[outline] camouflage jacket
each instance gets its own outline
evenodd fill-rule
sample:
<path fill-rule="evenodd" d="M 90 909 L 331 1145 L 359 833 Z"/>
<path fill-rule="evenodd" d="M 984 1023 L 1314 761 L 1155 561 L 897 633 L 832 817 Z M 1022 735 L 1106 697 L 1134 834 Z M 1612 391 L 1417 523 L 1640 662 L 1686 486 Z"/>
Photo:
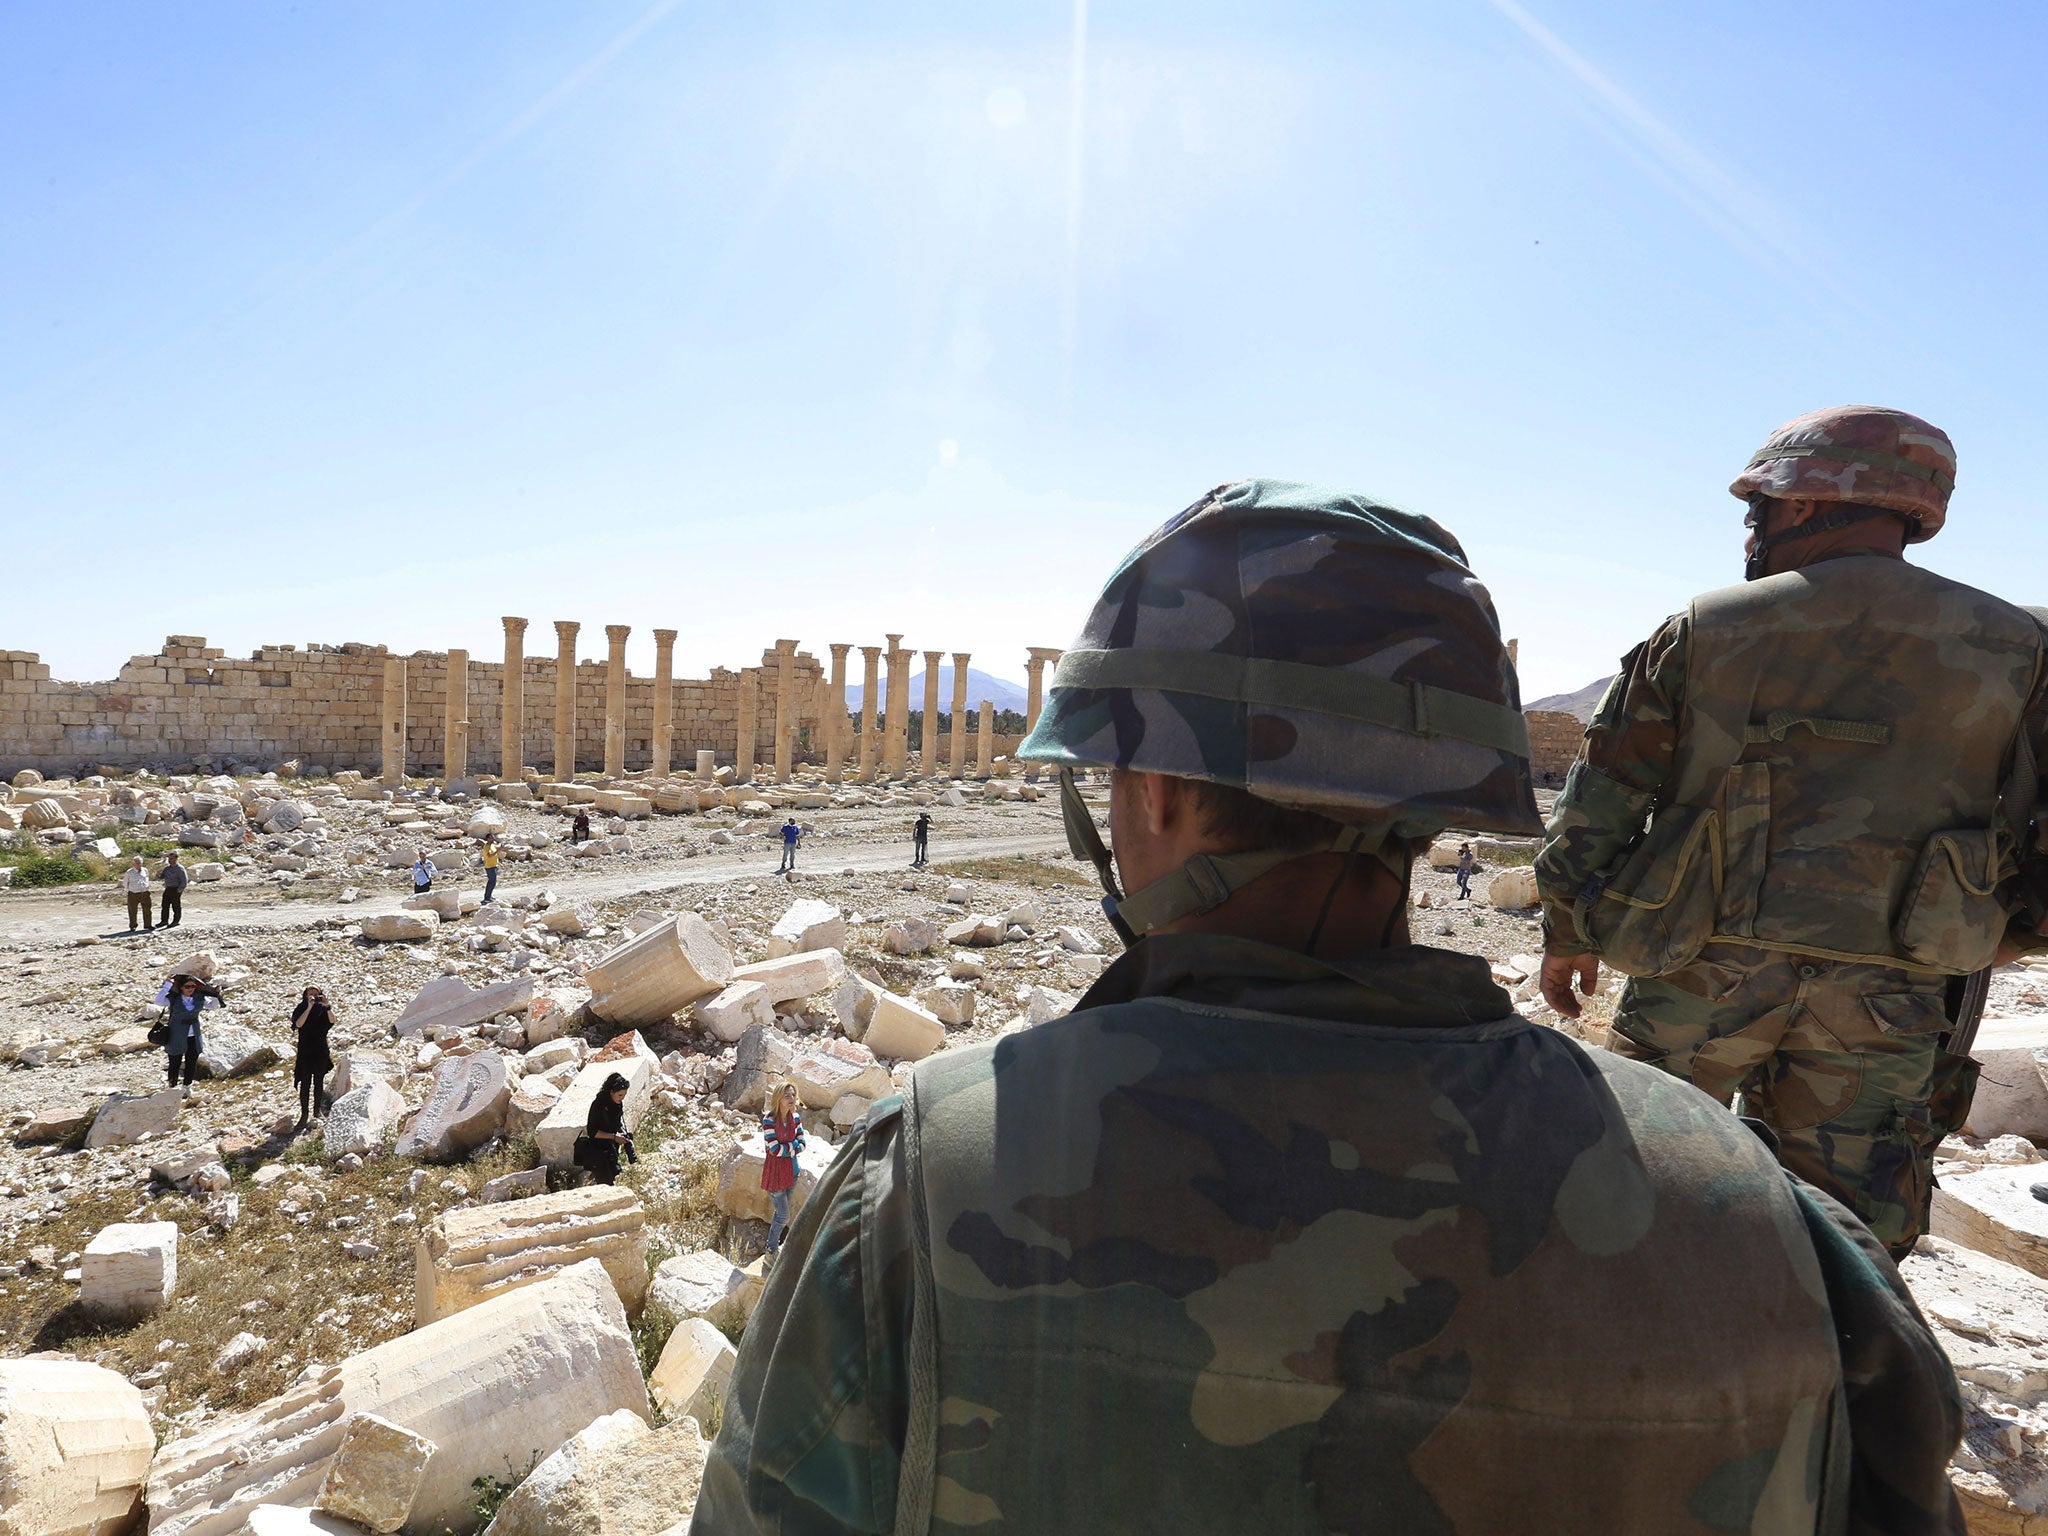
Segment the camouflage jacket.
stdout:
<path fill-rule="evenodd" d="M 1944 1468 L 1962 1427 L 1952 1372 L 1882 1252 L 1846 1211 L 1788 1179 L 1743 1124 L 1679 1080 L 1520 1019 L 1477 958 L 1411 947 L 1337 964 L 1215 935 L 1164 935 L 1140 943 L 1062 1020 L 921 1063 L 902 1098 L 877 1102 L 798 1217 L 743 1341 L 691 1529 L 704 1534 L 892 1531 L 910 1425 L 934 1423 L 933 1529 L 977 1533 L 1113 1531 L 1486 1533 L 1961 1532 Z M 938 1379 L 920 1405 L 909 1387 L 919 1234 L 930 1234 Z"/>
<path fill-rule="evenodd" d="M 1665 964 L 1627 965 L 1608 941 L 1595 946 L 1632 974 L 1660 974 L 1707 936 L 1773 949 L 1958 974 L 1981 968 L 2011 921 L 2020 948 L 2036 948 L 2048 868 L 2029 820 L 2048 787 L 2014 752 L 2024 731 L 2039 765 L 2048 764 L 2041 626 L 2023 609 L 1894 558 L 1844 557 L 1703 596 L 1629 655 L 1598 706 L 1535 861 L 1548 953 L 1574 955 L 1589 948 L 1577 918 L 1616 923 L 1613 893 L 1595 910 L 1574 912 L 1582 894 L 1603 889 L 1658 901 Z M 2000 808 L 2000 790 L 2019 788 L 2011 815 Z"/>

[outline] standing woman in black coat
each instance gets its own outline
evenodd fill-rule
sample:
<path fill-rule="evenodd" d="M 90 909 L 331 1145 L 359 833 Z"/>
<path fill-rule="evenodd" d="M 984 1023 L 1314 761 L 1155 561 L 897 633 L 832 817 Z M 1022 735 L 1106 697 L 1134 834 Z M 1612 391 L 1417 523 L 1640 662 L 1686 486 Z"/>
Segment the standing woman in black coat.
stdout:
<path fill-rule="evenodd" d="M 587 1119 L 586 1133 L 592 1144 L 586 1166 L 595 1183 L 613 1184 L 619 1171 L 619 1159 L 622 1148 L 631 1157 L 630 1134 L 623 1130 L 623 1105 L 630 1086 L 626 1077 L 616 1072 L 610 1074 L 592 1103 Z"/>
<path fill-rule="evenodd" d="M 301 1113 L 294 1129 L 305 1129 L 315 1113 L 324 1118 L 332 1104 L 325 1092 L 324 1082 L 334 1065 L 329 1046 L 329 1033 L 333 1024 L 331 1008 L 321 988 L 310 985 L 303 989 L 301 998 L 291 1017 L 291 1025 L 297 1041 L 294 1073 Z"/>

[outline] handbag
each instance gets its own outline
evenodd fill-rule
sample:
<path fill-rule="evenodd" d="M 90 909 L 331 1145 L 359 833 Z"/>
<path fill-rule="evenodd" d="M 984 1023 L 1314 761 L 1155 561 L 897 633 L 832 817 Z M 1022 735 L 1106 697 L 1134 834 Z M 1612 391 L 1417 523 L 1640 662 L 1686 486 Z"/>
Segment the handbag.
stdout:
<path fill-rule="evenodd" d="M 146 1038 L 149 1045 L 159 1047 L 167 1043 L 169 1035 L 167 1022 L 157 1021 L 148 1029 Z"/>
<path fill-rule="evenodd" d="M 599 1143 L 588 1134 L 578 1135 L 572 1147 L 572 1162 L 576 1167 L 587 1170 L 596 1170 L 600 1163 Z"/>

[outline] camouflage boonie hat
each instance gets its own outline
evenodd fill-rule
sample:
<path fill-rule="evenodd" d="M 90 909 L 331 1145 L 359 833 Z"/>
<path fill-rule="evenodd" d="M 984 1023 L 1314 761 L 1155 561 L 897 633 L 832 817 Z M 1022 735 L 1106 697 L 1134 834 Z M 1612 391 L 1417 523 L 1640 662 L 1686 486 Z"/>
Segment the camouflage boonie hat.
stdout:
<path fill-rule="evenodd" d="M 1433 520 L 1344 491 L 1278 481 L 1248 480 L 1220 486 L 1144 540 L 1111 577 L 1079 637 L 1058 663 L 1044 711 L 1016 756 L 1051 764 L 1138 769 L 1239 787 L 1264 800 L 1400 838 L 1426 837 L 1447 826 L 1527 834 L 1541 831 L 1530 782 L 1526 723 L 1491 599 L 1453 537 Z"/>
<path fill-rule="evenodd" d="M 1919 520 L 1907 542 L 1925 542 L 1942 528 L 1956 469 L 1955 453 L 1947 434 L 1922 419 L 1901 411 L 1869 406 L 1845 406 L 1801 415 L 1775 430 L 1728 489 L 1745 502 L 1757 495 L 1847 502 L 1897 512 Z"/>

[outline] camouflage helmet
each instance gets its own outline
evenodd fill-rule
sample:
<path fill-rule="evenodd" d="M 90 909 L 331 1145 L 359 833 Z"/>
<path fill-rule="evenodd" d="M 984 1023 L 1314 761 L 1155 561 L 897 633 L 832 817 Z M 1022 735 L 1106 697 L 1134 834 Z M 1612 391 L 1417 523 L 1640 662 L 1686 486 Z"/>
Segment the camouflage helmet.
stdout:
<path fill-rule="evenodd" d="M 1759 495 L 1843 502 L 1899 513 L 1911 520 L 1908 543 L 1930 539 L 1942 528 L 1957 463 L 1948 435 L 1921 418 L 1897 410 L 1867 406 L 1846 406 L 1808 413 L 1777 427 L 1728 489 L 1745 502 Z"/>
<path fill-rule="evenodd" d="M 1041 718 L 1016 756 L 1044 763 L 1143 770 L 1222 784 L 1386 838 L 1428 837 L 1448 826 L 1524 834 L 1540 832 L 1517 682 L 1489 595 L 1470 570 L 1458 541 L 1433 520 L 1342 490 L 1270 480 L 1244 480 L 1215 489 L 1144 540 L 1113 574 L 1075 643 L 1059 660 Z"/>

